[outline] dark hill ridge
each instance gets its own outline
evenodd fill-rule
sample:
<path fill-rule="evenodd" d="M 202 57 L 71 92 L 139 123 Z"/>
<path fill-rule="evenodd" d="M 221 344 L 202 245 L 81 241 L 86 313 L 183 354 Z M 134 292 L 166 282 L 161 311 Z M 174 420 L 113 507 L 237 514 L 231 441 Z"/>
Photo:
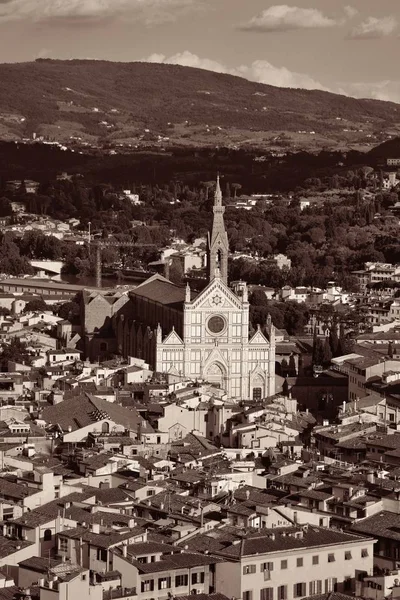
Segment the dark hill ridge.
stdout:
<path fill-rule="evenodd" d="M 188 143 L 208 134 L 210 143 L 221 143 L 218 139 L 236 132 L 238 142 L 255 132 L 271 134 L 286 132 L 319 135 L 338 140 L 345 137 L 344 131 L 357 131 L 359 137 L 378 130 L 400 130 L 400 105 L 373 100 L 359 100 L 326 92 L 283 88 L 256 83 L 234 76 L 181 66 L 149 63 L 118 63 L 103 61 L 81 60 L 64 61 L 41 59 L 33 63 L 0 64 L 0 137 L 15 138 L 35 132 L 42 133 L 61 141 L 73 135 L 88 139 L 96 139 L 119 141 L 136 139 L 148 129 L 145 135 L 160 134 L 176 141 L 186 139 Z"/>

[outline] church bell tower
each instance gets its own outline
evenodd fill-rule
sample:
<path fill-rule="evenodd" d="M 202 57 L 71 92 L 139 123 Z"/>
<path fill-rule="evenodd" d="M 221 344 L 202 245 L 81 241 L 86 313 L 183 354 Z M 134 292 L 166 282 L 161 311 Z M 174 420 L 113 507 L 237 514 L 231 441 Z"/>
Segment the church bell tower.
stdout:
<path fill-rule="evenodd" d="M 223 216 L 226 208 L 222 205 L 222 194 L 220 186 L 219 175 L 217 179 L 214 201 L 213 212 L 214 215 L 211 236 L 208 234 L 208 276 L 210 282 L 217 277 L 220 277 L 223 282 L 227 285 L 228 273 L 228 255 L 229 251 L 228 238 L 225 228 L 224 220 Z"/>

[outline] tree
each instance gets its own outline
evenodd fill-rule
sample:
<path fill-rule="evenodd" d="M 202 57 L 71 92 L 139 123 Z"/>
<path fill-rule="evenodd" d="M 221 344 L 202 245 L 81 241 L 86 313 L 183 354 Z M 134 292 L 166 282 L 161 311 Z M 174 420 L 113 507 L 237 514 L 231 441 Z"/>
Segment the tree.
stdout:
<path fill-rule="evenodd" d="M 323 347 L 322 364 L 325 366 L 330 364 L 332 358 L 332 354 L 330 346 L 329 339 L 325 337 L 325 343 L 324 341 Z"/>
<path fill-rule="evenodd" d="M 183 280 L 184 274 L 183 268 L 181 263 L 179 260 L 175 260 L 172 264 L 169 269 L 169 280 L 174 283 L 179 285 L 180 284 L 181 284 Z"/>
<path fill-rule="evenodd" d="M 329 342 L 332 355 L 334 357 L 338 356 L 339 339 L 338 336 L 337 329 L 337 325 L 336 321 L 334 321 L 330 328 L 329 338 Z"/>
<path fill-rule="evenodd" d="M 297 372 L 295 357 L 292 353 L 289 358 L 289 372 L 290 376 L 296 376 Z"/>
<path fill-rule="evenodd" d="M 241 189 L 242 189 L 242 185 L 238 183 L 232 183 L 231 187 L 233 188 L 234 192 L 234 198 L 235 200 L 237 196 L 237 192 Z"/>
<path fill-rule="evenodd" d="M 8 371 L 8 362 L 10 361 L 27 364 L 31 364 L 31 356 L 27 348 L 27 343 L 21 342 L 19 338 L 12 338 L 9 343 L 2 343 L 0 346 L 1 351 L 0 358 L 0 363 L 2 371 Z"/>
<path fill-rule="evenodd" d="M 13 211 L 9 199 L 5 197 L 0 197 L 0 217 L 2 217 L 9 216 L 13 214 Z"/>
<path fill-rule="evenodd" d="M 43 311 L 48 309 L 47 305 L 43 298 L 38 298 L 32 300 L 28 302 L 25 306 L 24 312 L 32 312 Z"/>
<path fill-rule="evenodd" d="M 287 360 L 284 357 L 281 362 L 281 368 L 282 376 L 286 378 L 289 374 L 289 368 Z"/>

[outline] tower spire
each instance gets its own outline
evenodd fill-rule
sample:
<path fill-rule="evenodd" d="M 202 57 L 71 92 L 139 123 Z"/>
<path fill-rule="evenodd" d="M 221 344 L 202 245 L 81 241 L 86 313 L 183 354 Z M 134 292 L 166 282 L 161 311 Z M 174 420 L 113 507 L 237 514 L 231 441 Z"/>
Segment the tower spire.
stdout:
<path fill-rule="evenodd" d="M 229 251 L 228 238 L 225 228 L 223 214 L 224 216 L 225 208 L 222 203 L 222 193 L 220 185 L 220 179 L 218 173 L 216 183 L 213 211 L 214 215 L 213 220 L 212 230 L 208 237 L 208 272 L 210 281 L 219 276 L 224 283 L 227 284 L 228 266 L 228 255 Z"/>

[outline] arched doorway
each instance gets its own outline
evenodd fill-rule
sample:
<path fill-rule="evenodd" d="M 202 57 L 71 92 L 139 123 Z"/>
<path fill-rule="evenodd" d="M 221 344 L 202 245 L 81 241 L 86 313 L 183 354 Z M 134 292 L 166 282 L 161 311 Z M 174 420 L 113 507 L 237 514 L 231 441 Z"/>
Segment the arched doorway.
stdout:
<path fill-rule="evenodd" d="M 252 380 L 252 399 L 255 400 L 261 400 L 264 396 L 264 382 L 265 384 L 263 377 L 259 374 L 257 374 Z"/>
<path fill-rule="evenodd" d="M 212 363 L 206 370 L 204 376 L 205 380 L 210 383 L 219 387 L 224 388 L 225 386 L 225 373 L 223 367 L 217 363 Z"/>

